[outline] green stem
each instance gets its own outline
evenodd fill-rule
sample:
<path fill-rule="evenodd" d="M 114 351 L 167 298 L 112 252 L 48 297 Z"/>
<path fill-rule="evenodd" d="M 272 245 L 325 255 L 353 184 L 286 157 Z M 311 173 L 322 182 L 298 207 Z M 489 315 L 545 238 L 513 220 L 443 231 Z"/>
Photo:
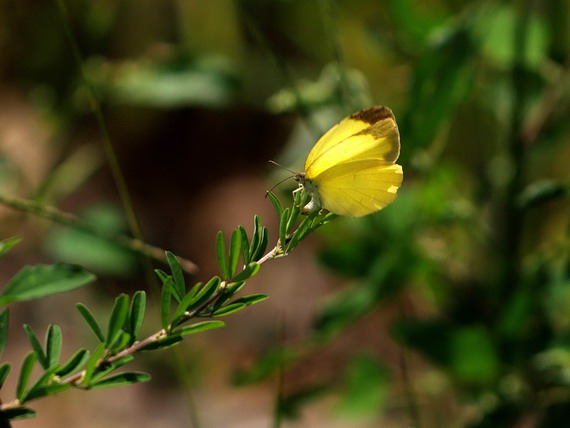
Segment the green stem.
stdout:
<path fill-rule="evenodd" d="M 524 173 L 525 152 L 523 136 L 522 134 L 525 114 L 525 106 L 527 99 L 527 80 L 525 74 L 525 63 L 528 40 L 528 30 L 532 5 L 532 0 L 524 0 L 520 2 L 519 16 L 514 29 L 514 43 L 513 47 L 514 55 L 511 74 L 513 99 L 511 114 L 511 123 L 507 147 L 512 173 L 510 180 L 505 189 L 505 203 L 503 227 L 505 266 L 503 286 L 506 296 L 510 296 L 513 290 L 517 287 L 519 279 L 519 269 L 522 214 L 517 206 L 516 199 L 522 188 Z"/>

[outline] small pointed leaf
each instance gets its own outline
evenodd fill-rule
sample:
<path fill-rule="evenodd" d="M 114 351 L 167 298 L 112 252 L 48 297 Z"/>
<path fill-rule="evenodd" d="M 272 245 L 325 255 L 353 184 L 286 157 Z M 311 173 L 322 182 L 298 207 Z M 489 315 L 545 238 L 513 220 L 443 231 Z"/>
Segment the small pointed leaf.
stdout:
<path fill-rule="evenodd" d="M 98 344 L 98 346 L 89 358 L 86 364 L 85 368 L 85 372 L 83 377 L 82 384 L 85 387 L 90 387 L 91 380 L 102 356 L 105 350 L 105 343 Z"/>
<path fill-rule="evenodd" d="M 215 276 L 203 286 L 200 290 L 192 299 L 189 303 L 186 309 L 188 311 L 193 310 L 198 308 L 210 298 L 217 290 L 222 280 L 219 277 Z"/>
<path fill-rule="evenodd" d="M 30 401 L 36 399 L 46 396 L 53 395 L 71 388 L 73 386 L 70 384 L 66 384 L 57 383 L 45 385 L 41 387 L 35 388 L 29 392 L 26 396 L 26 401 Z"/>
<path fill-rule="evenodd" d="M 241 247 L 241 234 L 239 229 L 235 229 L 232 233 L 230 244 L 229 259 L 229 276 L 230 278 L 234 276 L 237 270 L 239 259 Z"/>
<path fill-rule="evenodd" d="M 46 370 L 49 366 L 48 361 L 43 349 L 41 343 L 35 334 L 30 326 L 24 323 L 23 327 L 30 343 L 33 349 L 37 355 L 40 365 Z"/>
<path fill-rule="evenodd" d="M 234 277 L 232 281 L 235 282 L 239 282 L 244 281 L 252 277 L 257 274 L 260 268 L 260 264 L 254 261 L 254 262 L 249 263 L 243 270 Z"/>
<path fill-rule="evenodd" d="M 183 270 L 179 262 L 173 253 L 166 251 L 166 257 L 170 267 L 172 273 L 173 281 L 173 295 L 178 302 L 180 302 L 186 293 L 186 289 L 184 277 Z"/>
<path fill-rule="evenodd" d="M 257 247 L 253 253 L 252 256 L 252 260 L 254 261 L 258 261 L 263 255 L 267 247 L 268 241 L 268 233 L 267 228 L 263 227 L 261 229 L 261 234 L 260 241 Z"/>
<path fill-rule="evenodd" d="M 89 358 L 89 351 L 85 349 L 80 349 L 74 353 L 65 364 L 63 364 L 56 373 L 58 376 L 63 377 L 71 374 L 75 372 L 80 369 L 86 363 Z"/>
<path fill-rule="evenodd" d="M 170 277 L 164 284 L 161 291 L 161 298 L 160 302 L 161 314 L 161 324 L 163 329 L 168 330 L 170 322 L 170 312 L 173 288 L 173 281 Z"/>
<path fill-rule="evenodd" d="M 94 389 L 98 389 L 112 387 L 137 383 L 150 381 L 151 377 L 149 374 L 141 372 L 128 372 L 126 373 L 120 373 L 109 377 L 98 382 L 91 387 Z"/>
<path fill-rule="evenodd" d="M 230 275 L 229 264 L 226 253 L 224 235 L 222 231 L 219 231 L 216 238 L 216 252 L 218 263 L 220 269 L 221 275 L 224 279 L 229 279 Z"/>
<path fill-rule="evenodd" d="M 57 325 L 50 325 L 46 333 L 45 342 L 47 364 L 49 368 L 59 363 L 59 359 L 61 354 L 62 344 L 62 333 L 61 328 Z"/>
<path fill-rule="evenodd" d="M 122 292 L 115 300 L 114 306 L 110 317 L 107 331 L 107 335 L 105 339 L 105 343 L 107 347 L 110 347 L 116 339 L 117 335 L 121 332 L 127 318 L 129 310 L 129 296 L 123 293 Z"/>
<path fill-rule="evenodd" d="M 130 311 L 129 324 L 129 331 L 131 336 L 131 340 L 130 344 L 134 343 L 139 333 L 143 323 L 146 309 L 146 293 L 141 290 L 135 292 L 132 299 Z"/>
<path fill-rule="evenodd" d="M 264 294 L 253 294 L 251 295 L 242 297 L 232 302 L 232 304 L 241 303 L 246 304 L 244 305 L 249 306 L 258 303 L 267 299 L 268 299 L 268 296 Z"/>
<path fill-rule="evenodd" d="M 266 195 L 270 200 L 276 212 L 278 217 L 280 218 L 283 211 L 283 207 L 280 201 L 276 195 L 272 192 L 268 191 Z"/>
<path fill-rule="evenodd" d="M 241 241 L 243 257 L 244 264 L 248 264 L 250 261 L 250 246 L 248 236 L 246 231 L 244 227 L 240 225 L 238 228 L 241 234 Z"/>
<path fill-rule="evenodd" d="M 146 351 L 167 348 L 173 346 L 179 342 L 183 340 L 181 336 L 178 333 L 173 335 L 167 336 L 149 344 L 141 349 L 141 351 Z"/>
<path fill-rule="evenodd" d="M 51 367 L 43 373 L 41 375 L 32 386 L 25 395 L 23 402 L 24 401 L 29 401 L 33 399 L 43 395 L 43 389 L 47 386 L 48 382 L 52 379 L 57 371 L 58 371 L 59 367 L 58 365 L 53 365 L 55 366 Z M 42 392 L 40 393 L 40 389 Z"/>
<path fill-rule="evenodd" d="M 181 329 L 177 330 L 177 334 L 184 335 L 192 334 L 208 330 L 219 328 L 224 326 L 225 324 L 224 322 L 215 320 L 206 321 L 200 322 L 187 326 L 182 327 Z"/>
<path fill-rule="evenodd" d="M 281 246 L 285 246 L 287 242 L 287 230 L 289 218 L 290 209 L 289 208 L 285 208 L 282 213 L 281 218 L 280 216 L 279 231 L 279 239 Z"/>
<path fill-rule="evenodd" d="M 18 380 L 17 384 L 16 393 L 17 398 L 23 403 L 25 398 L 27 385 L 32 371 L 33 367 L 37 360 L 37 356 L 36 352 L 32 351 L 26 355 L 23 361 Z"/>
<path fill-rule="evenodd" d="M 216 311 L 211 315 L 215 317 L 218 316 L 225 316 L 231 314 L 240 310 L 246 307 L 247 306 L 243 303 L 232 303 Z"/>
<path fill-rule="evenodd" d="M 90 311 L 86 306 L 81 303 L 77 303 L 75 306 L 80 313 L 83 317 L 96 336 L 100 342 L 104 342 L 105 338 L 103 332 L 101 328 Z"/>

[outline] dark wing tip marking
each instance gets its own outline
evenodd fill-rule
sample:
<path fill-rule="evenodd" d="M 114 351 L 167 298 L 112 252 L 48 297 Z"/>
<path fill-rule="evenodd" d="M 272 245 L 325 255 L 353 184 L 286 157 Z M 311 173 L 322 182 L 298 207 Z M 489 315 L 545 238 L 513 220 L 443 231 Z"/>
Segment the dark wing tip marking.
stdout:
<path fill-rule="evenodd" d="M 351 115 L 350 118 L 364 122 L 369 124 L 373 124 L 383 119 L 390 118 L 395 121 L 395 118 L 392 112 L 388 107 L 380 106 L 375 106 L 373 107 L 367 108 L 359 111 Z"/>

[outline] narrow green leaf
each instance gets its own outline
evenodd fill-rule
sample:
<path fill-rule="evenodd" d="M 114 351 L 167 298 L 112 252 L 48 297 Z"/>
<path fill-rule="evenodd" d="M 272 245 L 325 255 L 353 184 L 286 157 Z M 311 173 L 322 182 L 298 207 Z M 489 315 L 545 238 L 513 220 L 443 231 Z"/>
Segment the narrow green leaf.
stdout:
<path fill-rule="evenodd" d="M 27 385 L 32 371 L 33 367 L 37 360 L 37 356 L 36 352 L 32 351 L 26 355 L 23 361 L 18 380 L 17 384 L 16 393 L 17 398 L 23 403 L 25 398 Z"/>
<path fill-rule="evenodd" d="M 302 205 L 294 205 L 291 211 L 291 213 L 287 222 L 286 229 L 286 233 L 290 233 L 293 229 L 294 228 L 298 218 L 300 214 Z"/>
<path fill-rule="evenodd" d="M 102 356 L 105 350 L 105 343 L 100 343 L 91 355 L 88 360 L 85 367 L 85 372 L 83 378 L 82 383 L 84 387 L 90 387 L 91 380 L 97 367 Z"/>
<path fill-rule="evenodd" d="M 290 209 L 286 208 L 287 209 L 284 209 L 280 218 L 279 227 L 279 240 L 282 247 L 286 247 L 285 246 L 287 242 L 287 225 L 288 225 Z"/>
<path fill-rule="evenodd" d="M 186 309 L 188 311 L 193 310 L 198 308 L 210 298 L 217 290 L 221 282 L 220 278 L 216 276 L 211 279 L 201 289 L 192 299 L 189 303 Z"/>
<path fill-rule="evenodd" d="M 143 323 L 146 309 L 146 294 L 143 290 L 139 290 L 134 293 L 131 304 L 129 322 L 129 330 L 131 337 L 131 344 L 135 342 Z"/>
<path fill-rule="evenodd" d="M 237 270 L 239 259 L 241 247 L 241 234 L 239 229 L 234 229 L 232 233 L 230 244 L 229 259 L 229 276 L 230 278 L 234 276 Z"/>
<path fill-rule="evenodd" d="M 154 269 L 155 274 L 158 276 L 164 286 L 165 281 L 172 275 L 170 275 L 160 269 Z"/>
<path fill-rule="evenodd" d="M 123 330 L 120 330 L 115 339 L 108 347 L 107 349 L 113 353 L 115 353 L 125 348 L 127 345 L 131 340 L 131 335 Z"/>
<path fill-rule="evenodd" d="M 6 308 L 0 311 L 0 356 L 1 356 L 5 348 L 8 339 L 9 325 L 9 310 L 10 309 Z"/>
<path fill-rule="evenodd" d="M 134 361 L 134 357 L 132 355 L 128 355 L 111 362 L 106 362 L 98 367 L 93 376 L 91 380 L 91 385 L 97 384 L 99 381 L 112 372 L 117 370 L 130 362 Z"/>
<path fill-rule="evenodd" d="M 47 369 L 49 366 L 47 357 L 44 352 L 42 345 L 30 326 L 24 323 L 23 327 L 33 350 L 37 355 L 39 362 L 43 369 Z"/>
<path fill-rule="evenodd" d="M 193 297 L 198 293 L 201 288 L 203 283 L 201 282 L 199 282 L 195 284 L 187 294 L 185 297 L 185 298 L 189 296 L 190 295 L 189 299 L 190 298 Z"/>
<path fill-rule="evenodd" d="M 0 241 L 0 256 L 2 256 L 5 254 L 12 248 L 21 241 L 22 237 L 14 237 L 6 239 Z"/>
<path fill-rule="evenodd" d="M 2 388 L 7 377 L 11 369 L 11 365 L 8 363 L 2 363 L 0 366 L 0 389 Z"/>
<path fill-rule="evenodd" d="M 104 342 L 105 338 L 102 330 L 99 325 L 90 311 L 86 306 L 81 303 L 77 303 L 75 306 L 95 334 L 99 341 Z"/>
<path fill-rule="evenodd" d="M 0 295 L 0 305 L 18 301 L 27 300 L 42 297 L 53 294 L 72 290 L 85 285 L 95 280 L 95 276 L 89 272 L 77 266 L 69 265 L 60 264 L 56 265 L 49 265 L 27 266 L 18 272 L 8 283 Z"/>
<path fill-rule="evenodd" d="M 249 306 L 258 303 L 267 299 L 268 299 L 268 295 L 257 293 L 259 294 L 254 294 L 242 297 L 232 302 L 232 304 L 241 303 L 242 303 L 247 306 Z"/>
<path fill-rule="evenodd" d="M 172 324 L 171 322 L 172 327 L 176 327 L 185 316 L 186 311 L 189 306 L 192 302 L 196 294 L 188 293 L 178 305 L 172 318 Z"/>
<path fill-rule="evenodd" d="M 160 304 L 161 322 L 163 328 L 168 331 L 169 326 L 170 322 L 170 312 L 172 295 L 172 291 L 174 282 L 170 277 L 164 284 L 162 288 Z"/>
<path fill-rule="evenodd" d="M 218 316 L 225 316 L 238 311 L 246 307 L 247 306 L 243 303 L 232 303 L 216 311 L 211 315 L 215 317 Z"/>
<path fill-rule="evenodd" d="M 261 219 L 258 215 L 254 215 L 254 222 L 252 236 L 249 253 L 250 253 L 250 261 L 254 260 L 253 255 L 256 249 L 259 245 L 262 238 L 262 230 Z"/>
<path fill-rule="evenodd" d="M 216 238 L 216 252 L 218 263 L 220 270 L 222 278 L 227 279 L 230 277 L 229 265 L 226 253 L 224 235 L 222 231 L 219 231 Z"/>
<path fill-rule="evenodd" d="M 57 325 L 50 325 L 46 331 L 45 342 L 47 364 L 49 368 L 59 363 L 59 359 L 61 354 L 62 344 L 62 335 L 61 328 Z"/>
<path fill-rule="evenodd" d="M 257 261 L 263 256 L 268 244 L 268 233 L 267 228 L 263 227 L 262 226 L 261 232 L 261 236 L 260 241 L 257 248 L 255 250 L 252 255 L 252 259 L 253 261 Z"/>
<path fill-rule="evenodd" d="M 26 401 L 30 401 L 36 399 L 46 396 L 54 395 L 60 392 L 70 389 L 73 386 L 70 384 L 66 384 L 57 383 L 45 385 L 41 387 L 35 388 L 29 392 L 26 396 Z"/>
<path fill-rule="evenodd" d="M 215 320 L 206 321 L 200 322 L 187 326 L 183 327 L 176 332 L 177 334 L 184 335 L 192 334 L 208 330 L 219 328 L 224 326 L 225 324 L 224 322 Z"/>
<path fill-rule="evenodd" d="M 141 372 L 130 372 L 126 373 L 120 373 L 109 377 L 105 379 L 100 381 L 92 386 L 93 389 L 98 389 L 118 386 L 144 382 L 151 380 L 151 376 L 149 374 Z"/>
<path fill-rule="evenodd" d="M 250 261 L 250 246 L 248 237 L 247 232 L 244 227 L 240 225 L 238 228 L 240 232 L 241 236 L 241 241 L 243 257 L 244 264 L 248 264 Z"/>
<path fill-rule="evenodd" d="M 280 201 L 276 195 L 273 192 L 269 191 L 266 195 L 270 200 L 278 216 L 280 219 L 283 211 L 283 207 Z"/>
<path fill-rule="evenodd" d="M 89 358 L 89 351 L 85 349 L 80 349 L 74 353 L 63 366 L 60 367 L 56 374 L 61 377 L 69 375 L 75 372 L 81 368 L 85 364 Z"/>
<path fill-rule="evenodd" d="M 54 366 L 45 371 L 40 376 L 29 389 L 25 396 L 23 401 L 29 401 L 37 397 L 39 393 L 36 391 L 43 389 L 54 376 L 60 367 L 58 365 L 54 365 Z"/>
<path fill-rule="evenodd" d="M 107 347 L 110 347 L 116 339 L 116 337 L 121 331 L 123 327 L 128 316 L 129 308 L 129 296 L 123 293 L 122 292 L 115 300 L 114 306 L 110 317 L 107 331 L 107 335 L 105 341 Z"/>
<path fill-rule="evenodd" d="M 186 288 L 184 276 L 182 267 L 173 253 L 169 251 L 166 251 L 166 257 L 170 267 L 172 273 L 173 281 L 173 295 L 178 302 L 180 302 L 186 293 Z"/>
<path fill-rule="evenodd" d="M 215 311 L 219 309 L 228 301 L 238 292 L 242 289 L 245 284 L 245 281 L 239 281 L 227 286 L 216 300 L 211 311 Z"/>
<path fill-rule="evenodd" d="M 306 233 L 310 226 L 312 220 L 309 216 L 303 220 L 299 226 L 293 234 L 287 246 L 286 251 L 287 253 L 293 250 L 300 242 L 306 235 Z"/>
<path fill-rule="evenodd" d="M 37 414 L 34 410 L 23 407 L 19 407 L 17 408 L 11 409 L 0 412 L 0 421 L 7 420 L 17 420 L 31 418 L 35 418 Z"/>
<path fill-rule="evenodd" d="M 149 344 L 141 349 L 141 351 L 145 351 L 161 349 L 167 348 L 173 346 L 184 339 L 178 333 L 174 335 L 167 336 Z"/>
<path fill-rule="evenodd" d="M 249 263 L 244 269 L 233 278 L 233 282 L 239 282 L 244 281 L 252 277 L 257 274 L 260 268 L 260 267 L 259 263 L 255 262 L 256 261 Z"/>

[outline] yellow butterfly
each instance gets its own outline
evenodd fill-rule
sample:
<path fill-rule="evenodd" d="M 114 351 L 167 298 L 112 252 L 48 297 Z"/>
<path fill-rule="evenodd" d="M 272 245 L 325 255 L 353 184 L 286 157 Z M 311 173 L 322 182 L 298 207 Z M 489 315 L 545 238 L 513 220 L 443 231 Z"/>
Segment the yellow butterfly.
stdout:
<path fill-rule="evenodd" d="M 310 213 L 324 208 L 333 213 L 353 217 L 360 217 L 382 209 L 394 200 L 403 179 L 402 167 L 396 163 L 400 150 L 399 132 L 393 112 L 387 107 L 374 106 L 357 112 L 339 122 L 321 137 L 310 152 L 305 163 L 305 172 L 295 174 L 295 180 L 300 183 L 298 191 L 304 189 L 312 198 L 303 209 L 303 213 Z"/>

